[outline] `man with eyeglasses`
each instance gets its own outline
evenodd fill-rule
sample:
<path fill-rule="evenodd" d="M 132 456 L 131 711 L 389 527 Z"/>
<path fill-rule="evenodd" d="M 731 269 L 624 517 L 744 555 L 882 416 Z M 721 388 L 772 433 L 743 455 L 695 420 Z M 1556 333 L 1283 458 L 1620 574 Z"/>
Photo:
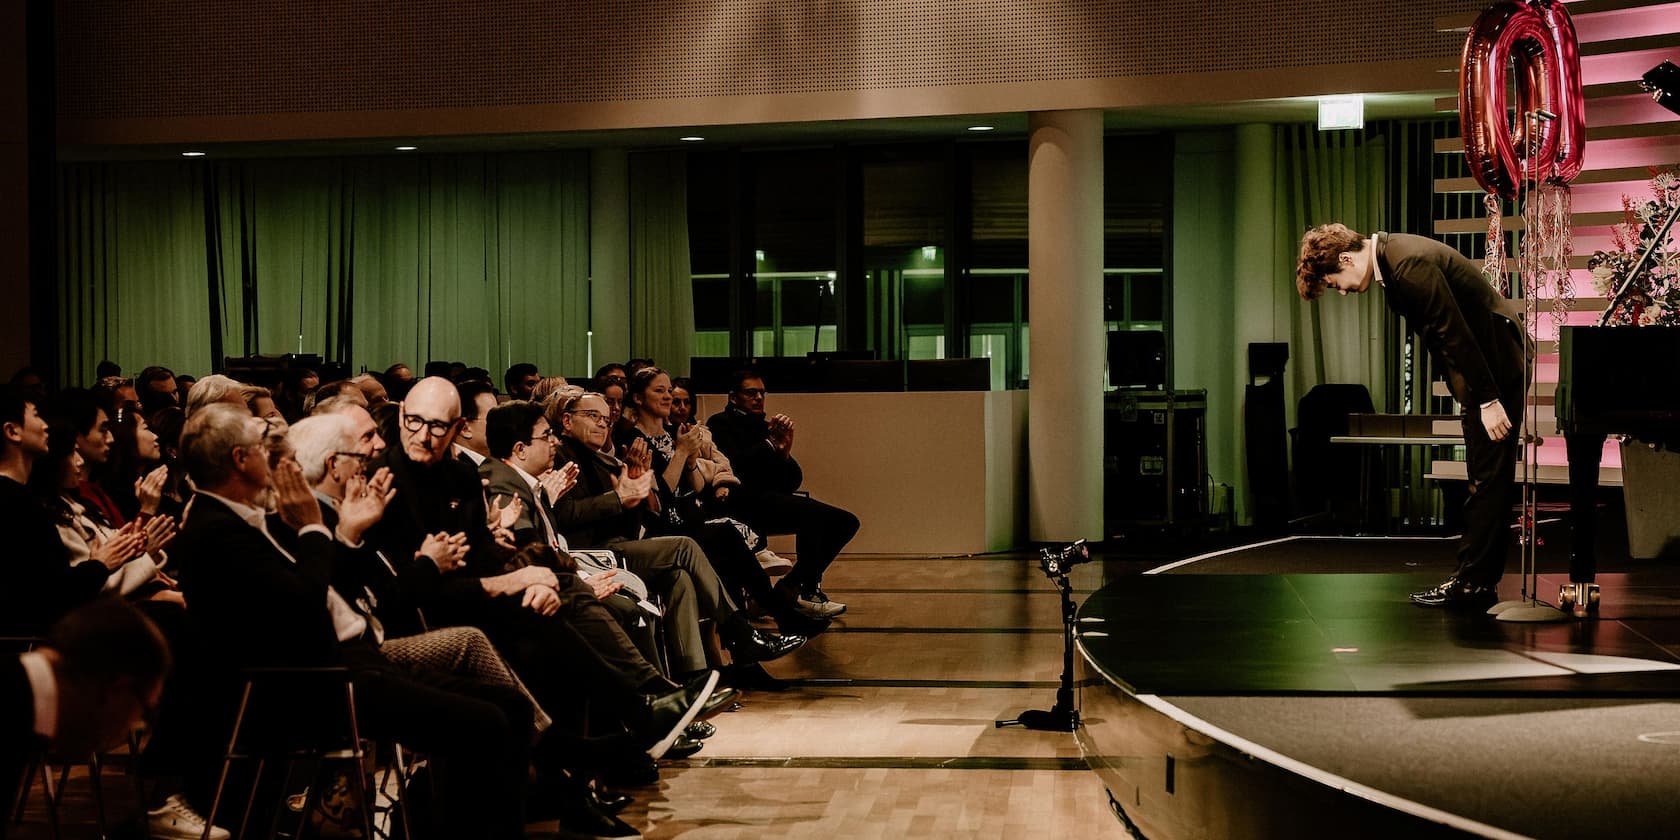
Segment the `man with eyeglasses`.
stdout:
<path fill-rule="evenodd" d="M 450 455 L 452 440 L 460 425 L 461 406 L 455 384 L 438 376 L 420 380 L 399 406 L 401 446 L 388 448 L 368 464 L 370 475 L 383 467 L 390 471 L 397 496 L 369 537 L 398 567 L 398 575 L 410 581 L 418 604 L 433 624 L 465 624 L 482 628 L 510 660 L 528 687 L 558 721 L 589 696 L 603 701 L 602 709 L 618 711 L 655 758 L 664 753 L 689 722 L 719 710 L 736 692 L 718 691 L 716 671 L 708 671 L 679 687 L 667 680 L 638 651 L 588 585 L 572 575 L 534 565 L 504 573 L 505 560 L 487 528 L 485 499 L 478 472 Z M 448 542 L 438 557 L 420 553 L 437 536 Z"/>
<path fill-rule="evenodd" d="M 794 568 L 777 586 L 794 597 L 801 611 L 812 618 L 831 619 L 846 611 L 846 606 L 828 598 L 819 585 L 825 571 L 859 529 L 859 520 L 848 511 L 796 493 L 803 481 L 802 469 L 792 454 L 795 422 L 785 414 L 766 416 L 764 380 L 755 371 L 745 370 L 734 373 L 727 408 L 706 419 L 717 447 L 728 458 L 741 486 L 729 497 L 732 511 L 761 534 L 795 534 L 797 559 Z"/>

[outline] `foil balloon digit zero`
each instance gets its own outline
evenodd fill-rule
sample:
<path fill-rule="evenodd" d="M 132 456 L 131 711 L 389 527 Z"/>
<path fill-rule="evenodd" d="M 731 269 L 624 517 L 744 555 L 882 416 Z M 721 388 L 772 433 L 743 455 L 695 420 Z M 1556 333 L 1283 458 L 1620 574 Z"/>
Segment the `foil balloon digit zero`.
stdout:
<path fill-rule="evenodd" d="M 1584 110 L 1581 93 L 1578 44 L 1572 22 L 1563 5 L 1552 0 L 1503 0 L 1484 10 L 1472 27 L 1463 50 L 1460 86 L 1461 129 L 1472 174 L 1485 191 L 1513 200 L 1524 179 L 1568 181 L 1580 172 L 1585 142 Z M 1508 116 L 1507 75 L 1515 64 L 1518 122 L 1514 129 Z M 1539 110 L 1551 113 L 1555 120 L 1533 120 L 1528 116 Z"/>

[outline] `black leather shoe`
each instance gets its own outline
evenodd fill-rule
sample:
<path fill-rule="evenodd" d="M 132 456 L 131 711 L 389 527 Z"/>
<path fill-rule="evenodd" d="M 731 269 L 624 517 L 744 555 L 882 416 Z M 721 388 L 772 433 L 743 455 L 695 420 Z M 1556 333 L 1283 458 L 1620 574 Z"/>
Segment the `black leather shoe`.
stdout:
<path fill-rule="evenodd" d="M 683 735 L 676 740 L 663 757 L 667 759 L 678 760 L 689 758 L 700 751 L 704 746 L 701 741 Z"/>
<path fill-rule="evenodd" d="M 1492 587 L 1469 584 L 1454 578 L 1450 578 L 1437 586 L 1422 592 L 1412 593 L 1409 597 L 1414 603 L 1425 606 L 1442 606 L 1456 608 L 1468 608 L 1492 606 L 1498 599 L 1497 591 Z"/>
<path fill-rule="evenodd" d="M 684 735 L 689 738 L 700 741 L 708 739 L 715 735 L 717 731 L 716 727 L 711 723 L 704 721 L 696 721 L 688 726 L 684 731 Z"/>
<path fill-rule="evenodd" d="M 588 838 L 641 838 L 641 833 L 612 814 L 597 807 L 590 792 L 580 786 L 570 785 L 558 794 L 559 826 L 567 835 Z"/>
<path fill-rule="evenodd" d="M 647 745 L 647 756 L 658 759 L 669 749 L 686 727 L 698 717 L 703 717 L 715 712 L 719 673 L 708 670 L 679 687 L 661 694 L 645 696 L 641 719 L 635 729 Z"/>
<path fill-rule="evenodd" d="M 705 702 L 699 713 L 694 718 L 698 720 L 705 720 L 729 709 L 739 698 L 739 691 L 732 687 L 720 685 Z"/>
<path fill-rule="evenodd" d="M 631 796 L 605 789 L 590 788 L 589 793 L 589 798 L 592 805 L 601 812 L 615 815 L 621 812 L 635 800 Z"/>
<path fill-rule="evenodd" d="M 631 758 L 601 766 L 598 773 L 601 783 L 611 788 L 642 787 L 658 784 L 659 773 L 656 761 L 643 753 L 638 753 Z"/>
<path fill-rule="evenodd" d="M 762 631 L 754 627 L 738 614 L 722 624 L 722 635 L 734 661 L 741 664 L 775 660 L 796 650 L 805 644 L 806 637 L 795 634 L 778 635 Z"/>

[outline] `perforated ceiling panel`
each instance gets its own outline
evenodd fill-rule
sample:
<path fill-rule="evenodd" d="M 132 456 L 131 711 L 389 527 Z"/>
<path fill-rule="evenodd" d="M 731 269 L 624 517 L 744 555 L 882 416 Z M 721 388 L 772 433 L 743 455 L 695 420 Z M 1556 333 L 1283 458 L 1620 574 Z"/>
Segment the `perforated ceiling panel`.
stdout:
<path fill-rule="evenodd" d="M 1434 32 L 1435 18 L 1478 9 L 1481 0 L 1311 0 L 1273 3 L 1250 0 L 1092 0 L 677 0 L 659 3 L 514 0 L 270 0 L 59 0 L 60 114 L 72 118 L 157 117 L 602 102 L 1127 77 L 1193 72 L 1294 67 L 1440 57 L 1450 65 L 1463 36 Z"/>

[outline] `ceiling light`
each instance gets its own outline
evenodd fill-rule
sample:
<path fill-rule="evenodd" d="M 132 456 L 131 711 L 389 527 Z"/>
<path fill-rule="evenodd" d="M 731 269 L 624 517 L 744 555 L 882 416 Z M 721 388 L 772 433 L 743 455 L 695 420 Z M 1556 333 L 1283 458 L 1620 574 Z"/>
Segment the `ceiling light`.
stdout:
<path fill-rule="evenodd" d="M 181 156 L 188 157 L 201 157 L 206 155 L 206 153 L 202 151 L 184 151 Z"/>
<path fill-rule="evenodd" d="M 692 135 L 688 136 L 684 136 L 679 138 L 680 141 L 687 142 L 699 142 L 704 140 L 705 138 L 701 136 L 695 136 Z"/>
<path fill-rule="evenodd" d="M 417 150 L 417 146 L 410 145 L 396 146 L 394 150 L 401 151 L 413 151 Z"/>
<path fill-rule="evenodd" d="M 989 125 L 975 125 L 967 128 L 968 131 L 975 132 L 985 132 L 994 130 L 996 127 Z"/>

